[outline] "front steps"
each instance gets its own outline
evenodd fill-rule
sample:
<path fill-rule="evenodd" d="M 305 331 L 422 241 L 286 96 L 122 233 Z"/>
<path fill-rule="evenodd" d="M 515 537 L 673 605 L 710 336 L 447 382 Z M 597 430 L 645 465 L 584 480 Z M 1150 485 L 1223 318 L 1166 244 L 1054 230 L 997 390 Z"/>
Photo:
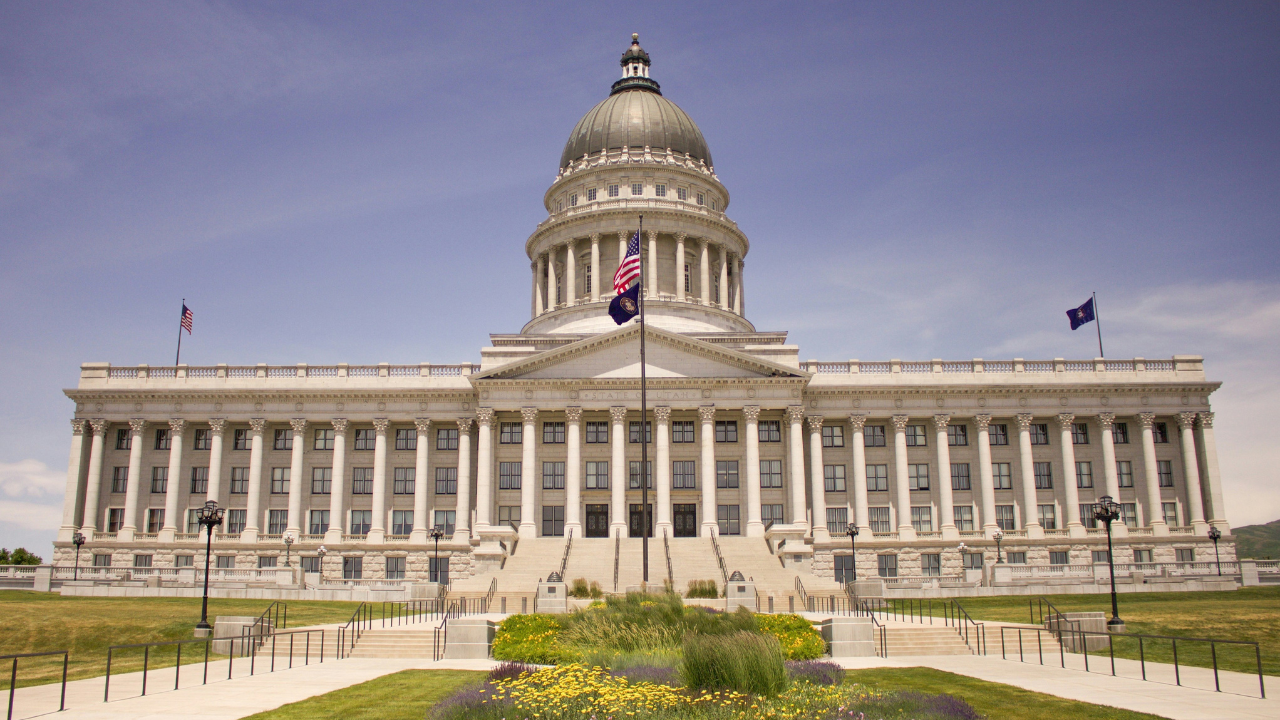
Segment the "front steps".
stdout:
<path fill-rule="evenodd" d="M 364 630 L 349 657 L 355 658 L 414 658 L 433 659 L 434 645 L 434 630 L 439 623 L 423 623 L 413 628 L 379 629 Z"/>
<path fill-rule="evenodd" d="M 973 651 L 966 645 L 963 639 L 952 627 L 915 627 L 890 625 L 887 629 L 885 639 L 888 657 L 951 655 L 972 655 Z"/>

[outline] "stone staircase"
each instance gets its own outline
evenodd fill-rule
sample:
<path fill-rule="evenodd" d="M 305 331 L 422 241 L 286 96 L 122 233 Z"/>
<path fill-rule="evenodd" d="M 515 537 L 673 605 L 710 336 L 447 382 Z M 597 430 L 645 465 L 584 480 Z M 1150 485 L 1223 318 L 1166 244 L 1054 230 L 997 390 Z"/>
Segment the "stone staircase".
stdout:
<path fill-rule="evenodd" d="M 808 572 L 794 568 L 784 568 L 778 557 L 770 553 L 769 547 L 763 538 L 733 537 L 721 536 L 717 538 L 729 572 L 741 572 L 744 577 L 754 580 L 758 592 L 763 596 L 783 597 L 795 593 L 795 579 L 799 577 L 809 595 L 844 595 L 844 589 L 831 578 L 820 578 Z M 710 559 L 715 562 L 714 556 Z"/>
<path fill-rule="evenodd" d="M 566 538 L 548 537 L 522 539 L 517 543 L 515 553 L 508 557 L 502 569 L 453 582 L 449 592 L 451 596 L 477 597 L 487 593 L 494 578 L 497 578 L 497 593 L 535 593 L 540 579 L 545 579 L 552 571 L 559 571 Z M 577 554 L 582 539 L 574 538 L 572 554 Z M 612 584 L 612 549 L 610 549 L 610 562 L 609 577 Z"/>
<path fill-rule="evenodd" d="M 589 582 L 596 581 L 605 593 L 613 592 L 614 546 L 614 538 L 575 538 L 564 577 L 565 581 L 571 584 L 575 579 L 582 578 Z"/>
<path fill-rule="evenodd" d="M 891 623 L 887 626 L 885 640 L 888 657 L 950 655 L 969 655 L 974 654 L 954 628 L 933 626 L 913 626 L 906 624 Z"/>
<path fill-rule="evenodd" d="M 364 630 L 349 656 L 355 658 L 416 658 L 433 659 L 434 628 L 438 627 L 438 623 L 421 623 L 411 626 L 396 628 Z"/>
<path fill-rule="evenodd" d="M 713 580 L 718 588 L 723 592 L 724 579 L 713 549 L 710 538 L 697 537 L 693 538 L 669 538 L 673 589 L 682 594 L 686 592 L 690 581 L 695 580 Z M 662 578 L 666 577 L 666 567 L 661 538 L 656 538 L 656 544 L 659 555 L 659 566 L 662 570 Z"/>

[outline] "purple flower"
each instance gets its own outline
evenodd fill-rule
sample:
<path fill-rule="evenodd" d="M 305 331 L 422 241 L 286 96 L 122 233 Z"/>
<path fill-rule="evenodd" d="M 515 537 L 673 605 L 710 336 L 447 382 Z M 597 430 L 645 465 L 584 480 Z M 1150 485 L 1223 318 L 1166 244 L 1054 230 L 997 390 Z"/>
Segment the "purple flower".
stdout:
<path fill-rule="evenodd" d="M 834 663 L 826 661 L 810 660 L 812 661 L 786 661 L 786 669 L 790 678 L 794 681 L 805 681 L 820 685 L 835 685 L 843 682 L 844 674 L 844 668 Z"/>

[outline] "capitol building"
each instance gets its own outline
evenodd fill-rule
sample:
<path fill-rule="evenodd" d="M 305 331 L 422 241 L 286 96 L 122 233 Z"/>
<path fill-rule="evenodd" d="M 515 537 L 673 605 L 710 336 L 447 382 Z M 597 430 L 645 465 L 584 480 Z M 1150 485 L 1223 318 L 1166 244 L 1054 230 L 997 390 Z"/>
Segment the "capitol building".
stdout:
<path fill-rule="evenodd" d="M 1117 563 L 1194 563 L 1213 560 L 1210 526 L 1223 532 L 1222 560 L 1234 560 L 1215 442 L 1211 397 L 1218 388 L 1198 356 L 1126 359 L 806 360 L 784 330 L 758 330 L 749 318 L 751 240 L 728 215 L 731 200 L 698 124 L 666 96 L 650 70 L 650 58 L 634 36 L 609 93 L 572 128 L 543 202 L 548 214 L 523 244 L 530 263 L 530 319 L 518 332 L 494 334 L 474 364 L 126 366 L 84 362 L 78 386 L 65 392 L 75 405 L 63 519 L 55 551 L 59 566 L 73 563 L 73 534 L 83 534 L 82 566 L 129 568 L 203 567 L 205 542 L 194 513 L 209 500 L 227 509 L 213 540 L 213 565 L 222 570 L 284 567 L 285 555 L 330 583 L 449 581 L 457 587 L 525 591 L 555 569 L 620 591 L 641 582 L 642 482 L 651 504 L 650 582 L 722 579 L 722 569 L 752 576 L 764 593 L 786 593 L 797 578 L 810 588 L 836 588 L 851 575 L 927 585 L 932 577 L 990 583 L 971 574 L 1000 562 L 1024 575 L 1049 576 L 1106 561 L 1107 536 L 1092 514 L 1100 496 L 1116 498 L 1122 513 L 1114 527 Z M 648 418 L 641 417 L 639 324 L 616 325 L 607 312 L 614 273 L 642 214 Z M 847 528 L 857 527 L 855 561 Z"/>

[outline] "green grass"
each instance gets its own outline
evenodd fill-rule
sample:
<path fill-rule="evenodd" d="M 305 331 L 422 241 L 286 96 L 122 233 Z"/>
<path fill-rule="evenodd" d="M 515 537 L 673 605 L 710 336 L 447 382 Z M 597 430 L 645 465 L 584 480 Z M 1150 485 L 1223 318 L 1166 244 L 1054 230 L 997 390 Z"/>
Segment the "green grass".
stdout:
<path fill-rule="evenodd" d="M 428 709 L 463 686 L 482 681 L 488 673 L 473 671 L 439 670 L 409 670 L 392 674 L 363 683 L 286 705 L 274 710 L 250 716 L 244 720 L 319 720 L 325 718 L 340 718 L 344 720 L 423 720 Z"/>
<path fill-rule="evenodd" d="M 0 634 L 0 655 L 52 651 L 70 650 L 68 680 L 104 675 L 108 645 L 192 639 L 194 626 L 200 620 L 200 599 L 178 598 L 105 598 L 65 597 L 55 594 L 10 590 L 0 592 L 0 616 L 3 620 L 3 630 Z M 288 628 L 348 621 L 358 602 L 288 602 Z M 20 660 L 19 687 L 57 681 L 62 671 L 60 658 Z M 257 616 L 270 605 L 270 600 L 209 599 L 209 622 L 217 616 Z M 111 673 L 141 670 L 143 661 L 141 650 L 114 655 Z M 151 653 L 151 667 L 172 666 L 176 654 L 172 647 Z M 203 658 L 203 646 L 184 646 L 183 663 Z"/>

